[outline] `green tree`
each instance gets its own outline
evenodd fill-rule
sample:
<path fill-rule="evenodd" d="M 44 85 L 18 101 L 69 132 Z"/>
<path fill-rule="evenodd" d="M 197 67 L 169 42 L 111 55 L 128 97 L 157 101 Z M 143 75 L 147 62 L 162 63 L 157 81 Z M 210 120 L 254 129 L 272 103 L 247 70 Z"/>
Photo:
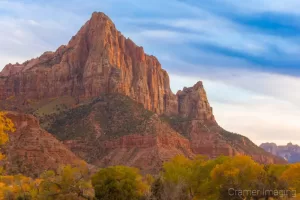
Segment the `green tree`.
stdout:
<path fill-rule="evenodd" d="M 143 177 L 139 174 L 139 170 L 135 168 L 128 167 L 122 166 L 113 166 L 115 167 L 110 167 L 99 170 L 92 178 L 92 184 L 94 187 L 95 193 L 95 197 L 100 200 L 139 200 L 148 193 L 149 189 L 149 185 L 144 181 Z"/>

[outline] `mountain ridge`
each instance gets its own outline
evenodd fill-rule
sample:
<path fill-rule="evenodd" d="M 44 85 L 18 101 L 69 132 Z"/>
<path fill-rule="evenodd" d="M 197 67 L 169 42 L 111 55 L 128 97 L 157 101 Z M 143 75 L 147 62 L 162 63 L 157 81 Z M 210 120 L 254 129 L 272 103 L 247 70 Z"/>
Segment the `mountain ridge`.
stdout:
<path fill-rule="evenodd" d="M 12 120 L 17 131 L 9 134 L 9 142 L 5 145 L 3 150 L 5 154 L 7 159 L 4 160 L 4 169 L 10 174 L 16 174 L 21 173 L 33 177 L 37 177 L 44 171 L 52 169 L 56 169 L 60 166 L 65 164 L 76 165 L 83 161 L 74 154 L 52 135 L 44 130 L 40 128 L 38 120 L 33 116 L 15 112 L 8 111 L 10 112 L 5 112 L 6 117 Z"/>
<path fill-rule="evenodd" d="M 278 145 L 275 143 L 263 143 L 259 146 L 262 148 L 266 151 L 272 153 L 273 155 L 281 157 L 288 161 L 290 163 L 295 163 L 300 162 L 300 146 L 296 144 L 292 144 L 291 142 L 286 145 Z"/>
<path fill-rule="evenodd" d="M 28 61 L 22 64 L 7 65 L 0 74 L 0 109 L 9 110 L 15 110 L 33 114 L 41 120 L 43 128 L 55 135 L 68 134 L 66 138 L 60 138 L 78 156 L 88 161 L 92 159 L 87 156 L 98 153 L 96 149 L 108 146 L 106 154 L 112 156 L 108 158 L 100 157 L 92 162 L 98 166 L 121 163 L 146 168 L 145 157 L 159 155 L 157 152 L 163 152 L 163 161 L 177 154 L 184 154 L 190 157 L 196 154 L 203 154 L 212 157 L 223 155 L 232 156 L 242 154 L 251 155 L 255 160 L 266 163 L 285 162 L 264 151 L 252 143 L 248 138 L 225 131 L 217 123 L 210 105 L 202 81 L 197 82 L 194 86 L 180 90 L 175 94 L 171 91 L 169 76 L 162 68 L 156 57 L 145 54 L 143 48 L 138 46 L 132 41 L 124 37 L 116 28 L 112 21 L 104 14 L 95 12 L 92 16 L 71 40 L 67 45 L 63 45 L 54 52 L 46 52 L 39 57 Z M 133 153 L 127 156 L 132 160 L 140 160 L 136 162 L 123 162 L 118 153 Z M 156 131 L 152 132 L 147 129 L 134 129 L 145 126 L 153 127 Z M 169 137 L 165 138 L 164 132 L 170 132 Z M 162 162 L 156 159 L 156 167 Z M 117 124 L 124 124 L 125 130 Z M 145 147 L 152 147 L 144 152 Z M 90 134 L 90 139 L 84 134 Z M 83 130 L 77 135 L 78 130 Z M 148 118 L 150 114 L 154 118 Z M 137 109 L 141 104 L 142 108 Z M 131 125 L 135 128 L 127 127 Z"/>
<path fill-rule="evenodd" d="M 50 98 L 65 95 L 73 96 L 79 99 L 98 96 L 103 93 L 120 93 L 129 96 L 138 102 L 143 104 L 145 108 L 160 114 L 164 113 L 170 115 L 175 114 L 189 115 L 184 108 L 180 107 L 181 103 L 178 97 L 171 91 L 169 77 L 166 71 L 162 69 L 161 65 L 156 57 L 145 54 L 143 48 L 138 46 L 131 40 L 124 37 L 115 27 L 112 21 L 103 13 L 96 13 L 95 11 L 90 19 L 69 42 L 67 46 L 63 45 L 54 52 L 45 52 L 41 57 L 27 61 L 21 65 L 7 65 L 3 70 L 0 81 L 0 99 L 5 99 L 11 96 L 22 96 L 35 99 Z M 202 110 L 200 116 L 214 121 L 211 108 L 207 100 L 203 100 L 207 103 L 197 110 Z M 24 74 L 22 77 L 14 79 L 16 74 Z M 5 78 L 4 74 L 11 74 L 11 78 Z M 201 85 L 200 92 L 205 93 L 203 86 Z M 3 84 L 3 79 L 10 83 Z M 10 72 L 6 69 L 11 68 Z M 31 92 L 32 88 L 36 91 Z M 40 80 L 48 80 L 43 82 Z M 45 88 L 48 89 L 46 93 Z"/>

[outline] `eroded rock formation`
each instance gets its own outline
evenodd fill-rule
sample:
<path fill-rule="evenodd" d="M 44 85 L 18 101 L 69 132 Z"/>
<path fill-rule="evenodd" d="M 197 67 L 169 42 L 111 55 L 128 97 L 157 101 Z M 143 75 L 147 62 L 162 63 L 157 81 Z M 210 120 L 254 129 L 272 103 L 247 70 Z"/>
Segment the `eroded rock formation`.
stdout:
<path fill-rule="evenodd" d="M 136 45 L 129 39 L 124 37 L 116 28 L 112 21 L 104 13 L 93 13 L 91 18 L 70 41 L 67 45 L 63 45 L 54 52 L 47 52 L 38 58 L 26 62 L 22 64 L 7 65 L 0 75 L 0 109 L 19 110 L 36 114 L 48 127 L 49 132 L 55 135 L 61 140 L 77 155 L 90 163 L 102 166 L 121 164 L 136 166 L 146 171 L 150 171 L 157 168 L 164 161 L 177 154 L 183 154 L 191 158 L 194 154 L 203 154 L 212 157 L 223 155 L 233 156 L 239 154 L 247 154 L 261 162 L 277 162 L 275 157 L 262 150 L 245 137 L 225 131 L 217 124 L 211 107 L 208 101 L 202 82 L 198 82 L 192 87 L 178 91 L 176 95 L 172 93 L 167 72 L 163 70 L 158 60 L 153 56 L 145 54 L 143 48 Z M 54 108 L 52 99 L 58 99 L 64 96 L 75 100 L 76 104 L 71 103 L 58 105 Z M 109 96 L 108 100 L 100 100 L 95 103 L 88 102 L 92 99 Z M 110 104 L 120 97 L 110 97 L 116 93 L 122 96 L 121 100 L 112 106 Z M 124 96 L 128 97 L 141 105 L 142 109 L 136 104 L 129 104 Z"/>
<path fill-rule="evenodd" d="M 5 146 L 4 151 L 7 159 L 5 161 L 5 168 L 10 174 L 14 174 L 22 173 L 26 175 L 33 176 L 38 176 L 40 173 L 46 171 L 44 170 L 57 169 L 60 165 L 71 164 L 76 164 L 81 160 L 76 156 L 59 141 L 52 135 L 48 133 L 44 130 L 40 128 L 38 120 L 34 117 L 30 115 L 27 115 L 14 112 L 8 112 L 7 117 L 11 119 L 15 125 L 16 131 L 9 134 L 9 143 Z"/>
<path fill-rule="evenodd" d="M 300 146 L 295 144 L 289 143 L 286 145 L 277 145 L 274 143 L 264 143 L 259 146 L 262 148 L 266 151 L 272 153 L 273 155 L 281 157 L 288 161 L 290 163 L 295 163 L 300 162 Z"/>
<path fill-rule="evenodd" d="M 201 82 L 194 86 L 196 91 L 193 94 L 185 89 L 176 95 L 172 93 L 167 72 L 161 68 L 160 64 L 156 57 L 145 54 L 143 48 L 138 46 L 132 41 L 124 37 L 116 28 L 112 21 L 104 13 L 94 13 L 91 18 L 70 41 L 68 45 L 59 47 L 56 52 L 46 52 L 40 57 L 26 62 L 22 64 L 11 65 L 7 65 L 1 73 L 0 86 L 0 99 L 4 100 L 12 96 L 25 99 L 36 99 L 51 98 L 66 95 L 72 96 L 80 99 L 85 98 L 96 97 L 104 93 L 119 93 L 129 96 L 138 102 L 143 104 L 146 109 L 153 111 L 159 114 L 165 113 L 169 115 L 181 114 L 187 116 L 213 119 L 211 108 L 207 100 L 206 95 Z"/>

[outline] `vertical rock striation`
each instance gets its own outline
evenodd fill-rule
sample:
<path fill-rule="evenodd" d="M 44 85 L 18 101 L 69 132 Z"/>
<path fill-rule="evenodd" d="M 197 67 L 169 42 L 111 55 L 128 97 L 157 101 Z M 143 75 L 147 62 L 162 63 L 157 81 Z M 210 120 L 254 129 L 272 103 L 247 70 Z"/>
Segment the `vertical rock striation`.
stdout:
<path fill-rule="evenodd" d="M 180 114 L 184 116 L 213 119 L 212 112 L 207 100 L 206 95 L 201 82 L 197 83 L 192 89 L 185 89 L 176 95 L 172 93 L 167 72 L 163 70 L 159 62 L 156 57 L 145 54 L 143 48 L 138 46 L 132 41 L 124 37 L 116 28 L 112 21 L 104 13 L 93 13 L 91 18 L 70 41 L 68 45 L 59 47 L 56 52 L 46 52 L 40 57 L 26 62 L 22 64 L 10 65 L 6 66 L 1 74 L 0 85 L 0 99 L 5 99 L 11 96 L 15 96 L 26 99 L 39 99 L 57 97 L 65 95 L 70 95 L 78 99 L 94 97 L 107 93 L 118 93 L 126 95 L 143 104 L 146 109 L 153 111 L 159 114 L 164 114 L 173 115 Z"/>
<path fill-rule="evenodd" d="M 91 18 L 67 44 L 61 46 L 54 52 L 46 52 L 39 57 L 28 61 L 22 64 L 7 65 L 0 74 L 0 108 L 4 108 L 8 105 L 15 110 L 19 107 L 29 106 L 31 101 L 38 102 L 42 100 L 65 96 L 72 96 L 78 105 L 86 100 L 96 97 L 115 94 L 127 96 L 139 103 L 146 109 L 152 111 L 157 114 L 157 122 L 148 126 L 152 127 L 160 123 L 161 117 L 166 117 L 171 123 L 173 127 L 159 128 L 153 136 L 154 139 L 123 136 L 124 138 L 105 143 L 113 153 L 106 159 L 106 163 L 114 164 L 121 160 L 112 158 L 122 149 L 134 149 L 131 144 L 141 149 L 138 143 L 145 140 L 147 145 L 151 144 L 152 148 L 163 153 L 151 153 L 152 158 L 159 154 L 163 157 L 170 157 L 175 151 L 188 155 L 195 153 L 205 154 L 214 157 L 220 155 L 235 155 L 240 153 L 251 155 L 258 160 L 265 160 L 268 155 L 261 158 L 262 152 L 250 141 L 245 143 L 245 138 L 225 131 L 219 127 L 214 117 L 212 109 L 209 104 L 202 82 L 198 82 L 192 87 L 178 91 L 176 95 L 172 93 L 168 74 L 162 67 L 156 57 L 145 54 L 144 50 L 129 39 L 124 37 L 116 28 L 112 21 L 105 14 L 94 12 Z M 85 147 L 75 148 L 80 142 L 72 140 L 69 146 L 76 150 L 77 155 L 81 155 Z M 123 120 L 128 126 L 130 117 L 120 117 L 118 123 Z M 190 140 L 185 140 L 176 136 L 176 131 Z M 174 132 L 168 139 L 166 135 L 167 130 Z M 86 151 L 85 155 L 90 156 L 94 149 Z M 97 128 L 96 132 L 101 132 L 98 124 L 93 124 Z M 101 143 L 93 144 L 88 147 L 95 148 Z M 7 103 L 10 99 L 14 99 L 16 103 Z M 79 124 L 72 124 L 73 128 Z M 106 121 L 113 122 L 112 118 Z M 149 151 L 144 151 L 146 156 Z M 103 159 L 98 162 L 103 164 Z M 111 130 L 112 136 L 116 136 Z M 90 160 L 84 156 L 85 160 Z M 119 145 L 122 147 L 114 147 Z M 167 149 L 175 149 L 170 151 Z"/>

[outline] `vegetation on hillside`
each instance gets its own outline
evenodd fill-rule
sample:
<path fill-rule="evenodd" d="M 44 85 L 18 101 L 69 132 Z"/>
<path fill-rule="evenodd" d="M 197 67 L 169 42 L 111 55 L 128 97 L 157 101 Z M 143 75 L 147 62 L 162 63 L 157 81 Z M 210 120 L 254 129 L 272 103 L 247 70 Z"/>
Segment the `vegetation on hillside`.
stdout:
<path fill-rule="evenodd" d="M 242 135 L 230 132 L 225 130 L 216 124 L 212 123 L 208 123 L 203 120 L 197 120 L 196 119 L 199 130 L 199 131 L 206 132 L 211 132 L 218 133 L 220 140 L 222 140 L 229 144 L 230 144 L 231 147 L 239 152 L 241 152 L 241 151 L 245 154 L 254 155 L 252 154 L 262 155 L 266 155 L 272 157 L 274 157 L 273 156 L 256 145 L 248 138 Z M 178 115 L 172 116 L 163 115 L 159 117 L 161 120 L 170 124 L 172 128 L 182 135 L 187 138 L 190 138 L 189 132 L 190 134 L 192 127 L 193 129 L 192 122 L 196 120 L 195 119 L 190 119 L 189 117 L 185 117 L 179 116 Z"/>
<path fill-rule="evenodd" d="M 52 115 L 53 122 L 46 130 L 54 134 L 61 140 L 66 140 L 75 139 L 79 137 L 94 137 L 95 125 L 100 126 L 102 131 L 107 134 L 102 137 L 116 137 L 138 133 L 143 133 L 147 128 L 146 123 L 154 113 L 143 108 L 143 105 L 137 103 L 131 99 L 129 97 L 117 94 L 112 94 L 110 95 L 105 95 L 89 101 L 82 103 L 71 109 L 62 112 L 54 116 Z"/>
<path fill-rule="evenodd" d="M 5 154 L 4 156 L 1 152 L 2 152 L 1 146 L 5 144 L 8 140 L 9 138 L 8 133 L 10 132 L 14 132 L 15 130 L 13 122 L 8 118 L 6 116 L 5 112 L 0 111 L 0 163 L 1 165 L 1 162 L 4 158 L 5 160 Z M 0 165 L 0 176 L 3 172 L 3 167 Z"/>
<path fill-rule="evenodd" d="M 242 156 L 228 157 L 222 156 L 211 160 L 203 156 L 198 156 L 194 159 L 190 159 L 179 155 L 169 161 L 164 163 L 161 172 L 153 177 L 150 175 L 141 175 L 138 169 L 124 166 L 114 166 L 101 169 L 96 173 L 92 175 L 85 163 L 80 163 L 76 166 L 62 166 L 55 171 L 46 171 L 35 179 L 21 175 L 9 175 L 2 171 L 0 175 L 0 200 L 81 200 L 83 199 L 98 200 L 226 200 L 245 199 L 250 200 L 267 199 L 295 199 L 298 191 L 300 190 L 300 164 L 280 165 L 264 165 L 257 163 L 247 156 Z M 6 143 L 9 139 L 8 134 L 14 132 L 14 126 L 11 120 L 7 118 L 4 112 L 0 112 L 0 147 Z M 5 159 L 5 156 L 1 154 L 1 160 Z"/>

